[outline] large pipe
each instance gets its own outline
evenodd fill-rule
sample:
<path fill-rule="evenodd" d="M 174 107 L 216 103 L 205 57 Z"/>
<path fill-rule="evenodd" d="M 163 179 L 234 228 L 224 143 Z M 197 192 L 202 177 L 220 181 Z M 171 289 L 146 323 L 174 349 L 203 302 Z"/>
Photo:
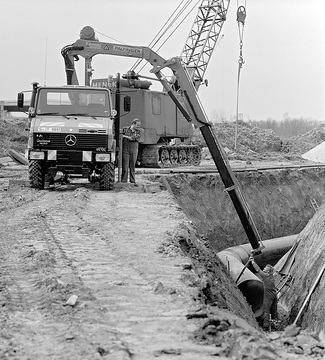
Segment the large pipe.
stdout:
<path fill-rule="evenodd" d="M 238 287 L 252 308 L 255 317 L 261 316 L 262 312 L 264 289 L 263 283 L 250 269 L 250 265 L 246 266 L 250 256 L 252 248 L 250 244 L 244 244 L 225 249 L 217 254 L 220 259 L 227 268 L 232 278 L 237 284 Z M 296 241 L 298 235 L 287 236 L 263 241 L 264 248 L 261 254 L 255 256 L 255 260 L 262 269 L 267 264 L 274 265 L 283 255 L 289 251 Z"/>

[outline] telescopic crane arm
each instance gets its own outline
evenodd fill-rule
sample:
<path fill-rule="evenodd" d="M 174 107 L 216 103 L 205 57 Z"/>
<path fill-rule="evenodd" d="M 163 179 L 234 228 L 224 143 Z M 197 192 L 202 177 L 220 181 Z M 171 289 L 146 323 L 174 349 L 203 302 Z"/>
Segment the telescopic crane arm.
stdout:
<path fill-rule="evenodd" d="M 80 56 L 85 59 L 85 85 L 90 86 L 92 71 L 91 63 L 93 55 L 102 54 L 128 57 L 141 58 L 146 60 L 154 67 L 149 71 L 154 74 L 162 84 L 166 91 L 188 122 L 199 128 L 204 138 L 227 191 L 231 199 L 253 249 L 256 253 L 261 251 L 262 247 L 258 233 L 243 197 L 241 193 L 235 177 L 229 165 L 225 154 L 221 144 L 216 136 L 197 95 L 197 91 L 181 57 L 175 57 L 168 60 L 164 59 L 148 47 L 144 47 L 124 45 L 103 42 L 99 42 L 95 36 L 94 30 L 89 27 L 85 27 L 80 34 L 80 38 L 74 43 L 63 48 L 61 52 L 64 58 L 65 62 L 68 84 L 77 85 L 78 81 L 75 71 L 74 62 Z M 168 68 L 172 71 L 178 82 L 178 91 L 182 92 L 184 96 L 185 104 L 180 102 L 176 92 L 161 72 L 164 68 Z"/>

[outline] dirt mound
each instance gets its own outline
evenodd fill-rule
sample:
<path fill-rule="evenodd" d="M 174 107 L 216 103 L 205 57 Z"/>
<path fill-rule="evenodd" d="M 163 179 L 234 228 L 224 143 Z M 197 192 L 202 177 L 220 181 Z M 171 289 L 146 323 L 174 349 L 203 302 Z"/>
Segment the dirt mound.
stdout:
<path fill-rule="evenodd" d="M 325 124 L 320 124 L 320 125 L 316 127 L 308 132 L 304 134 L 294 137 L 288 146 L 290 152 L 302 154 L 310 150 L 321 143 L 325 141 Z"/>
<path fill-rule="evenodd" d="M 237 130 L 237 148 L 239 151 L 248 150 L 258 153 L 263 153 L 269 151 L 281 151 L 283 145 L 282 141 L 279 136 L 274 135 L 273 130 L 263 130 L 257 127 L 253 126 L 248 123 L 239 120 Z M 224 146 L 230 149 L 235 149 L 235 137 L 236 127 L 235 123 L 219 123 L 214 125 L 218 136 L 223 145 Z"/>
<path fill-rule="evenodd" d="M 273 130 L 269 129 L 262 129 L 245 122 L 239 120 L 237 130 L 237 142 L 235 138 L 236 130 L 236 124 L 227 122 L 218 123 L 214 124 L 215 131 L 230 160 L 243 160 L 247 161 L 260 160 L 296 160 L 303 161 L 300 156 L 325 140 L 325 125 L 321 124 L 305 134 L 297 136 L 291 139 L 284 139 L 274 134 Z M 203 154 L 203 158 L 209 157 L 207 149 Z"/>
<path fill-rule="evenodd" d="M 264 130 L 245 122 L 239 120 L 237 128 L 237 140 L 236 137 L 236 124 L 227 122 L 217 123 L 213 125 L 217 136 L 225 150 L 230 160 L 247 160 L 245 161 L 253 160 L 276 159 L 288 159 L 288 152 L 286 143 L 271 130 Z"/>
<path fill-rule="evenodd" d="M 27 122 L 27 118 L 8 118 L 1 121 L 0 124 L 0 158 L 8 155 L 10 149 L 15 150 L 23 154 L 27 146 L 28 137 L 28 133 L 26 129 L 28 125 Z"/>

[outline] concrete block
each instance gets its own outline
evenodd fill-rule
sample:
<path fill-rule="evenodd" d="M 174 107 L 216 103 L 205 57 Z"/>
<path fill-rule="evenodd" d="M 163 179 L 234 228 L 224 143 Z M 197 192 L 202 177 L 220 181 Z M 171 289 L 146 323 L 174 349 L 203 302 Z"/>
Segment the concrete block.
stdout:
<path fill-rule="evenodd" d="M 160 192 L 161 190 L 160 183 L 149 183 L 151 184 L 147 184 L 143 185 L 143 191 L 147 193 L 151 193 Z"/>

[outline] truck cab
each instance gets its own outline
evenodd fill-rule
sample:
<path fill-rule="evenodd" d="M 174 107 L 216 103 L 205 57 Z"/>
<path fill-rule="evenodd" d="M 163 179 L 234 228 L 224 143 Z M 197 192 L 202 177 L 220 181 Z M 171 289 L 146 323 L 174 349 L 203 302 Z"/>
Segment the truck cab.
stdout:
<path fill-rule="evenodd" d="M 114 117 L 116 113 L 112 106 L 110 91 L 106 89 L 95 88 L 83 86 L 43 87 L 34 82 L 30 106 L 28 114 L 30 127 L 28 146 L 29 176 L 31 187 L 42 189 L 53 183 L 56 175 L 59 171 L 64 175 L 77 174 L 90 180 L 99 182 L 99 190 L 111 190 L 114 186 L 116 154 L 116 142 L 114 138 Z M 22 107 L 24 99 L 24 93 L 18 93 L 18 107 Z"/>

